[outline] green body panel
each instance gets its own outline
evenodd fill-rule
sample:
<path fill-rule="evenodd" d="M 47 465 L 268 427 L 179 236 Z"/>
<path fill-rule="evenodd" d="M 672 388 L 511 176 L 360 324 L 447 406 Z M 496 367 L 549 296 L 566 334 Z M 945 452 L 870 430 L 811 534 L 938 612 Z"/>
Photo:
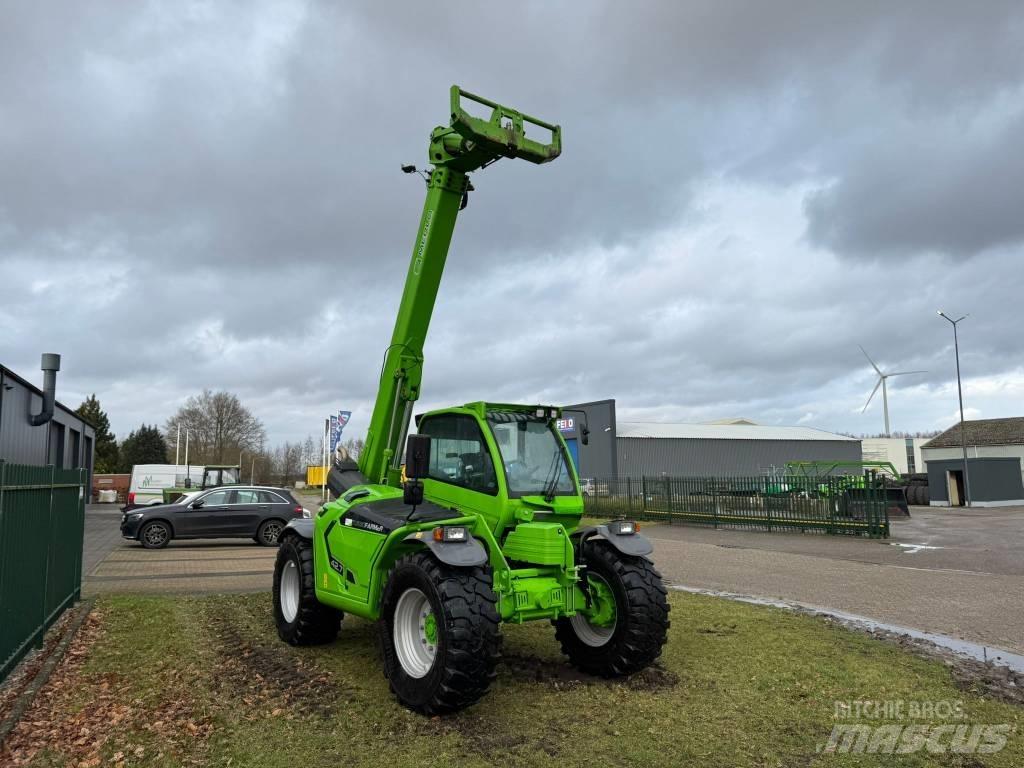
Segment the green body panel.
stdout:
<path fill-rule="evenodd" d="M 389 571 L 400 556 L 423 549 L 439 525 L 462 525 L 485 548 L 502 619 L 515 622 L 571 616 L 580 611 L 597 613 L 599 602 L 588 609 L 569 533 L 577 528 L 584 508 L 577 475 L 562 437 L 551 425 L 561 413 L 557 407 L 476 402 L 423 415 L 424 419 L 447 414 L 472 417 L 483 435 L 483 446 L 494 465 L 496 487 L 488 493 L 439 479 L 423 479 L 424 499 L 452 511 L 450 520 L 408 523 L 392 532 L 367 530 L 347 523 L 346 513 L 353 505 L 402 496 L 402 452 L 423 375 L 423 348 L 458 214 L 472 189 L 467 175 L 504 157 L 525 159 L 537 165 L 555 159 L 561 152 L 561 128 L 452 87 L 450 125 L 433 130 L 427 155 L 433 167 L 427 175 L 427 192 L 390 344 L 385 350 L 379 387 L 358 467 L 369 483 L 351 488 L 340 498 L 323 506 L 314 521 L 314 562 L 317 600 L 346 612 L 372 620 L 379 618 L 380 600 Z M 488 420 L 488 413 L 504 413 L 516 421 L 542 421 L 553 435 L 572 484 L 572 493 L 549 491 L 549 497 L 510 494 L 507 468 Z M 466 99 L 491 110 L 490 119 L 475 117 L 462 108 Z M 549 133 L 550 141 L 540 141 L 533 137 L 537 128 Z"/>
<path fill-rule="evenodd" d="M 559 523 L 521 523 L 509 532 L 503 546 L 503 553 L 507 559 L 537 564 L 563 566 L 572 563 L 572 548 L 566 551 L 567 537 L 565 529 Z"/>

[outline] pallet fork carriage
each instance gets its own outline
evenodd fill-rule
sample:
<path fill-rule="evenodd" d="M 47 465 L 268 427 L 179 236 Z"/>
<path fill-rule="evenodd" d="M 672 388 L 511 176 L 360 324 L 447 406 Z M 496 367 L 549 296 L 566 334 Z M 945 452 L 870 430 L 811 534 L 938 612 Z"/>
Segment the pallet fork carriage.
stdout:
<path fill-rule="evenodd" d="M 313 520 L 293 521 L 282 536 L 274 574 L 274 614 L 280 638 L 297 646 L 328 642 L 336 637 L 344 612 L 376 621 L 385 672 L 394 695 L 407 707 L 426 714 L 449 712 L 471 705 L 487 692 L 499 656 L 501 622 L 552 621 L 562 648 L 573 664 L 593 674 L 616 676 L 638 672 L 659 657 L 669 625 L 665 587 L 648 556 L 653 548 L 634 523 L 622 520 L 580 528 L 583 506 L 579 478 L 554 423 L 563 413 L 558 406 L 477 402 L 418 415 L 416 435 L 408 434 L 423 374 L 423 349 L 456 221 L 473 189 L 468 175 L 504 158 L 547 164 L 561 154 L 561 128 L 452 86 L 449 124 L 430 133 L 427 193 L 390 345 L 386 349 L 376 400 L 360 460 L 332 471 L 340 498 L 323 506 Z M 470 114 L 469 105 L 490 112 L 486 118 Z"/>

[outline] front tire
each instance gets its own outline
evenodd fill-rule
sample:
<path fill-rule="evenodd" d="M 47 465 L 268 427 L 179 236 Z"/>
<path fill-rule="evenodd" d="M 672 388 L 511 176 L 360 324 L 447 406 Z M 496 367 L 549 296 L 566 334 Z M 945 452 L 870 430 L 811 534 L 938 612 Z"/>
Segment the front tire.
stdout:
<path fill-rule="evenodd" d="M 592 540 L 584 543 L 582 562 L 587 568 L 593 594 L 613 603 L 605 606 L 604 621 L 592 624 L 583 613 L 555 621 L 556 637 L 573 665 L 586 673 L 607 677 L 625 676 L 643 670 L 658 658 L 666 641 L 669 626 L 667 593 L 658 570 L 646 558 L 624 555 L 602 540 Z"/>
<path fill-rule="evenodd" d="M 426 715 L 437 715 L 460 710 L 477 702 L 486 692 L 495 675 L 495 668 L 500 655 L 499 615 L 490 571 L 482 567 L 453 568 L 440 563 L 427 552 L 402 557 L 392 569 L 383 595 L 381 618 L 378 622 L 378 635 L 385 671 L 391 690 L 404 706 Z"/>
<path fill-rule="evenodd" d="M 169 525 L 163 521 L 151 521 L 144 525 L 139 533 L 139 540 L 142 544 L 144 548 L 153 549 L 161 549 L 167 546 L 172 537 L 172 532 Z"/>
<path fill-rule="evenodd" d="M 315 594 L 315 579 L 312 543 L 292 533 L 283 537 L 276 557 L 273 584 L 273 611 L 279 637 L 293 646 L 304 646 L 330 643 L 337 637 L 343 613 L 318 601 Z"/>

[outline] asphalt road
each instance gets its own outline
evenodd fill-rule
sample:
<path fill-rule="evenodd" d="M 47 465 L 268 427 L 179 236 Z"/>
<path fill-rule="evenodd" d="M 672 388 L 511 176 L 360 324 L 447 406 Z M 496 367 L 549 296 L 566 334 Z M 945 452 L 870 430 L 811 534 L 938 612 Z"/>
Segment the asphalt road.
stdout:
<path fill-rule="evenodd" d="M 915 507 L 912 518 L 894 521 L 892 538 L 886 541 L 855 538 L 705 529 L 686 526 L 650 526 L 645 532 L 655 541 L 655 560 L 669 582 L 692 587 L 805 603 L 1024 653 L 1024 508 L 961 510 Z"/>
<path fill-rule="evenodd" d="M 913 518 L 894 520 L 892 538 L 886 541 L 849 537 L 707 529 L 703 527 L 652 525 L 643 530 L 655 543 L 655 560 L 668 582 L 691 587 L 806 603 L 1018 652 L 1024 654 L 1024 508 L 972 510 L 914 507 Z M 246 540 L 175 541 L 165 550 L 153 551 L 119 538 L 119 511 L 93 504 L 87 510 L 83 589 L 87 595 L 102 592 L 156 592 L 201 593 L 269 590 L 275 551 Z M 685 616 L 674 615 L 673 622 L 685 622 Z"/>

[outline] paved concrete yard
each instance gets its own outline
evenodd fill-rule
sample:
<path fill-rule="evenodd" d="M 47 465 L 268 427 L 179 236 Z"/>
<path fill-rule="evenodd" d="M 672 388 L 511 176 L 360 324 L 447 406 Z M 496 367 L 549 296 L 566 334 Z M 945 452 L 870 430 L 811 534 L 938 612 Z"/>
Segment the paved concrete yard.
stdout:
<path fill-rule="evenodd" d="M 263 547 L 248 539 L 220 539 L 173 542 L 164 550 L 146 550 L 137 542 L 124 540 L 120 535 L 120 510 L 110 505 L 89 505 L 86 515 L 85 546 L 83 561 L 83 594 L 90 595 L 104 592 L 185 593 L 202 593 L 270 591 L 276 548 Z"/>

